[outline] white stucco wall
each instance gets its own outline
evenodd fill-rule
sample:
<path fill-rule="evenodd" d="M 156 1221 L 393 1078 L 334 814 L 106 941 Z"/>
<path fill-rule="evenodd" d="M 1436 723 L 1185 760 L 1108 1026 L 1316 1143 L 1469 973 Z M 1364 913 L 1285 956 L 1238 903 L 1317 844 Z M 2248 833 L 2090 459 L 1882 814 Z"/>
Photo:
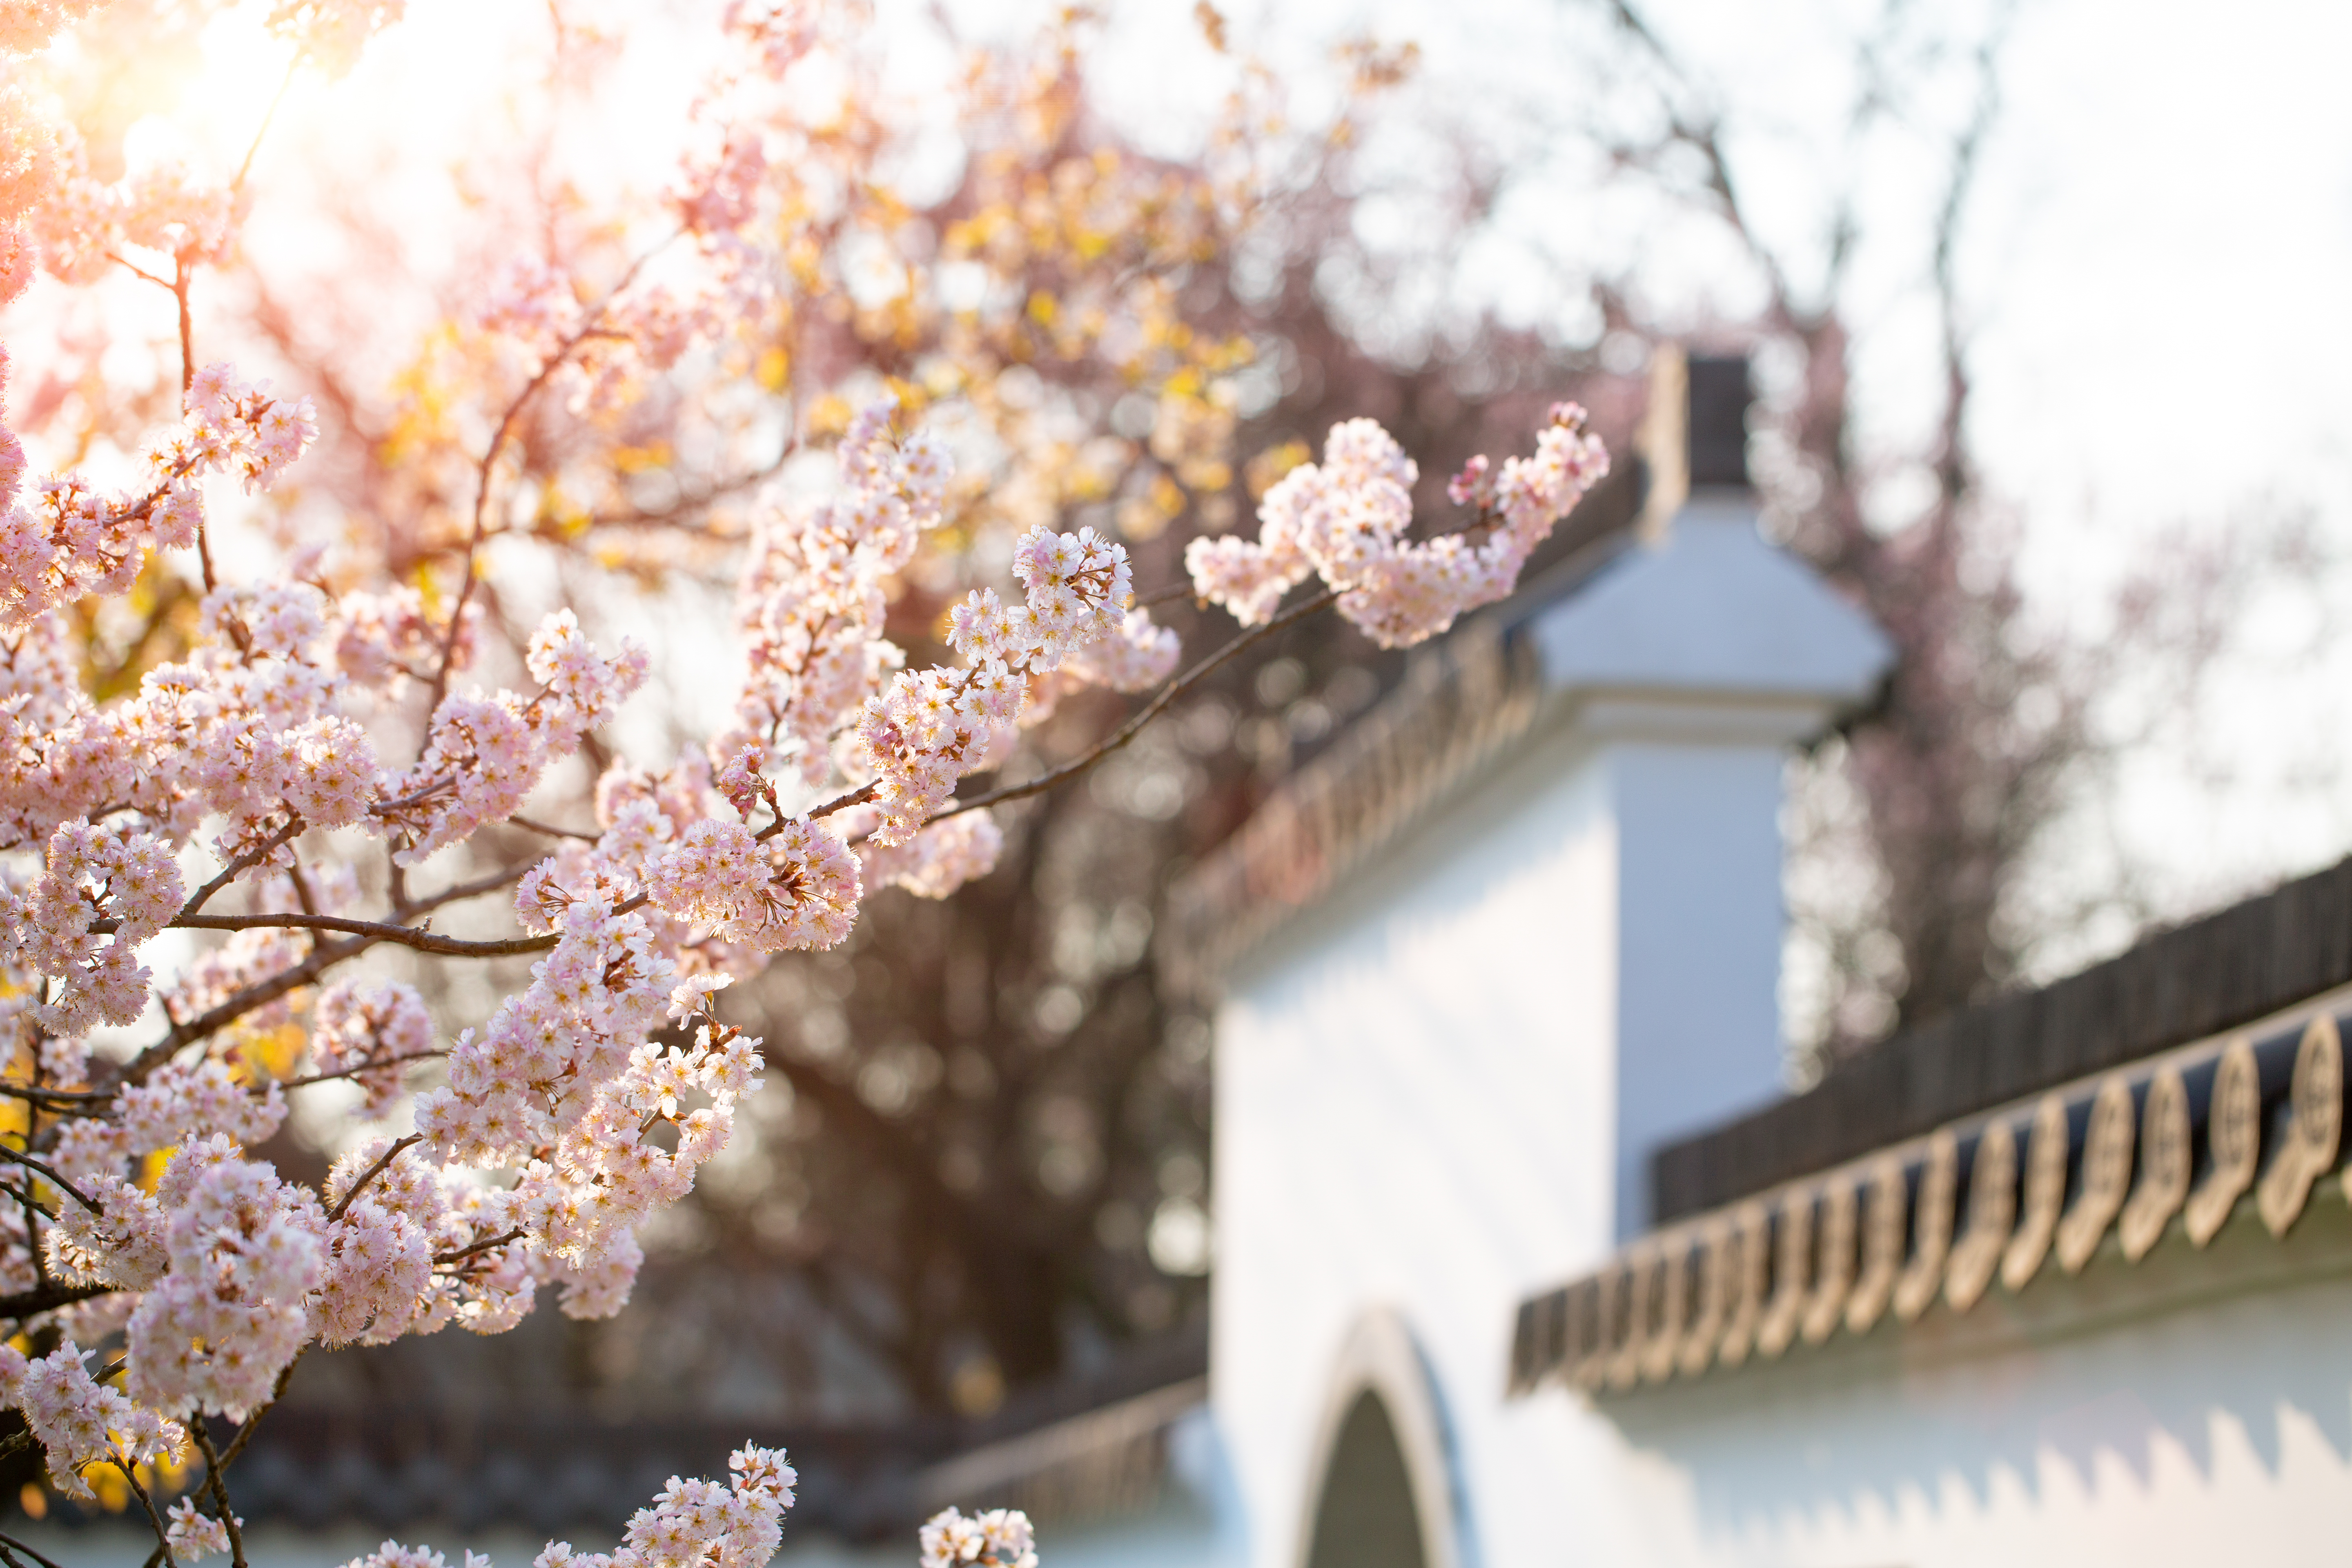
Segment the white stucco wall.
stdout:
<path fill-rule="evenodd" d="M 1599 1257 L 1613 1241 L 1612 1071 L 1615 845 L 1602 774 L 1553 747 L 1523 761 L 1471 798 L 1459 832 L 1412 842 L 1293 930 L 1255 974 L 1235 977 L 1218 1021 L 1214 1178 L 1218 1234 L 1212 1326 L 1212 1403 L 1230 1453 L 1256 1568 L 1291 1568 L 1302 1549 L 1314 1444 L 1342 1342 L 1362 1310 L 1392 1304 L 1422 1335 L 1445 1385 L 1501 1388 L 1514 1290 Z M 1475 1451 L 1469 1468 L 1498 1488 L 1547 1486 L 1553 1457 L 1492 1448 L 1483 1430 L 1464 1434 Z"/>
<path fill-rule="evenodd" d="M 1759 537 L 1744 497 L 1699 495 L 1662 538 L 1633 551 L 1528 626 L 1551 699 L 1528 743 L 1295 920 L 1229 976 L 1218 1023 L 1214 1170 L 1218 1224 L 1211 1389 L 1258 1568 L 1297 1568 L 1338 1356 L 1369 1310 L 1393 1309 L 1422 1348 L 1459 1462 L 1465 1534 L 1444 1554 L 1467 1565 L 1548 1560 L 1562 1506 L 1609 1531 L 1610 1436 L 1587 1423 L 1536 1429 L 1499 1405 L 1516 1301 L 1598 1259 L 1647 1216 L 1643 1162 L 1656 1142 L 1771 1097 L 1780 1084 L 1780 808 L 1784 748 L 1873 689 L 1888 655 L 1876 629 Z"/>
<path fill-rule="evenodd" d="M 1623 741 L 1608 745 L 1591 765 L 1606 782 L 1616 848 L 1616 1109 L 1613 1217 L 1620 1240 L 1648 1225 L 1647 1155 L 1664 1141 L 1714 1125 L 1774 1097 L 1781 1089 L 1782 1040 L 1778 995 L 1784 925 L 1780 822 L 1784 762 L 1777 747 Z"/>
<path fill-rule="evenodd" d="M 1413 1330 L 1453 1415 L 1485 1563 L 1528 1562 L 1549 1530 L 1539 1510 L 1499 1507 L 1497 1498 L 1559 1496 L 1564 1476 L 1595 1475 L 1592 1432 L 1567 1426 L 1536 1441 L 1508 1430 L 1499 1401 L 1516 1301 L 1605 1256 L 1641 1206 L 1640 1160 L 1659 1137 L 1708 1122 L 1774 1091 L 1780 1058 L 1775 994 L 1780 932 L 1777 747 L 1601 738 L 1573 721 L 1558 728 L 1233 975 L 1219 1022 L 1215 1178 L 1219 1217 L 1212 1393 L 1240 1484 L 1258 1568 L 1291 1568 L 1301 1551 L 1316 1439 L 1341 1342 L 1368 1309 L 1392 1306 Z"/>

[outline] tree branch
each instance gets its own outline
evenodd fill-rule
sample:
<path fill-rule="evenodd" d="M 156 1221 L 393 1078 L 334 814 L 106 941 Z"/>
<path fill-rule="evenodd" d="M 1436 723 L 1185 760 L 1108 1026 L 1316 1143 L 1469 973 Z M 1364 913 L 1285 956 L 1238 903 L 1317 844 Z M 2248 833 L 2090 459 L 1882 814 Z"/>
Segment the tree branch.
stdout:
<path fill-rule="evenodd" d="M 246 870 L 263 860 L 299 835 L 305 826 L 299 816 L 292 816 L 287 824 L 261 844 L 235 858 L 213 879 L 202 886 L 184 905 L 177 919 L 184 920 L 196 914 L 211 898 L 229 885 Z"/>
<path fill-rule="evenodd" d="M 58 1563 L 15 1537 L 0 1532 L 0 1545 L 16 1552 L 21 1552 L 43 1568 L 59 1568 Z"/>
<path fill-rule="evenodd" d="M 247 1568 L 240 1523 L 231 1510 L 223 1478 L 223 1463 L 205 1427 L 204 1415 L 200 1409 L 186 1424 L 186 1429 L 206 1461 L 205 1489 L 209 1491 L 215 1516 L 223 1523 L 231 1546 L 233 1568 Z"/>
<path fill-rule="evenodd" d="M 113 1293 L 119 1288 L 109 1285 L 65 1286 L 52 1284 L 44 1288 L 0 1296 L 0 1319 L 23 1320 L 57 1308 Z"/>
<path fill-rule="evenodd" d="M 436 1266 L 457 1263 L 474 1256 L 499 1248 L 522 1238 L 526 1232 L 518 1227 L 503 1235 L 480 1240 L 461 1248 L 435 1256 L 431 1261 Z"/>
<path fill-rule="evenodd" d="M 17 1150 L 0 1145 L 0 1158 L 23 1165 L 71 1196 L 88 1211 L 93 1214 L 101 1213 L 100 1206 L 45 1163 Z"/>
<path fill-rule="evenodd" d="M 252 915 L 199 915 L 177 918 L 171 922 L 173 928 L 230 931 L 284 929 L 328 931 L 408 947 L 422 952 L 444 956 L 484 958 L 518 955 L 551 950 L 559 942 L 558 935 L 479 940 L 445 937 L 416 927 L 326 915 L 284 912 Z M 91 930 L 112 926 L 112 921 L 93 921 Z"/>
<path fill-rule="evenodd" d="M 1175 679 L 1104 740 L 1076 759 L 1025 783 L 1004 786 L 971 798 L 956 800 L 927 820 L 934 822 L 971 810 L 1042 793 L 1085 772 L 1133 740 L 1154 718 L 1240 652 L 1278 629 L 1337 602 L 1338 593 L 1327 588 L 1239 636 Z"/>
<path fill-rule="evenodd" d="M 351 1067 L 278 1081 L 281 1089 L 291 1089 L 352 1078 L 366 1072 L 384 1069 L 423 1060 L 446 1058 L 448 1052 L 436 1049 L 405 1054 L 380 1060 L 368 1061 Z"/>
<path fill-rule="evenodd" d="M 410 1134 L 396 1141 L 372 1164 L 362 1173 L 341 1199 L 329 1210 L 326 1217 L 330 1224 L 339 1219 L 372 1180 L 383 1172 L 402 1152 L 424 1141 L 422 1134 Z"/>
<path fill-rule="evenodd" d="M 584 324 L 563 342 L 508 405 L 480 462 L 461 583 L 448 625 L 425 711 L 428 722 L 445 696 L 465 612 L 473 593 L 478 557 L 486 534 L 488 503 L 497 465 L 526 405 L 582 344 L 595 338 L 621 338 L 623 334 L 601 324 L 614 300 L 633 282 L 639 270 L 669 242 L 666 239 L 638 258 L 589 314 Z"/>

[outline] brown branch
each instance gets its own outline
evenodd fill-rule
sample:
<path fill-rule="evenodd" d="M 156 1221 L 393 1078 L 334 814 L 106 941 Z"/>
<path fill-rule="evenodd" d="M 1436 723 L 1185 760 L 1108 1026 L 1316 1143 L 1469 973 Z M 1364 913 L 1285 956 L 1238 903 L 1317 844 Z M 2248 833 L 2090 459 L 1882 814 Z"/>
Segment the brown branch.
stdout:
<path fill-rule="evenodd" d="M 116 1074 L 116 1082 L 138 1084 L 184 1045 L 205 1037 L 252 1011 L 310 983 L 336 963 L 374 946 L 377 939 L 356 936 L 342 942 L 318 945 L 305 959 L 268 978 L 246 986 L 194 1020 L 174 1025 L 161 1040 L 142 1050 Z"/>
<path fill-rule="evenodd" d="M 805 814 L 808 820 L 815 820 L 872 799 L 878 788 L 878 780 L 857 787 L 812 808 Z M 788 819 L 781 817 L 754 835 L 755 838 L 765 840 L 780 832 Z"/>
<path fill-rule="evenodd" d="M 422 804 L 454 786 L 456 780 L 455 773 L 446 773 L 420 787 L 411 795 L 393 800 L 373 802 L 367 806 L 371 815 L 389 817 L 409 807 Z"/>
<path fill-rule="evenodd" d="M 55 1212 L 40 1203 L 33 1195 L 28 1186 L 0 1180 L 0 1193 L 16 1198 L 26 1210 L 54 1222 L 57 1217 Z M 40 1248 L 36 1247 L 29 1249 L 36 1267 L 38 1285 L 48 1283 Z M 28 1233 L 32 1230 L 28 1221 Z"/>
<path fill-rule="evenodd" d="M 458 1249 L 435 1256 L 432 1261 L 436 1266 L 457 1263 L 476 1255 L 499 1248 L 522 1238 L 526 1232 L 518 1227 L 503 1235 L 483 1239 Z"/>
<path fill-rule="evenodd" d="M 563 341 L 507 406 L 480 462 L 459 591 L 450 617 L 426 707 L 427 724 L 446 694 L 464 615 L 473 593 L 478 554 L 485 539 L 488 500 L 497 465 L 525 407 L 581 344 L 593 339 L 619 339 L 625 335 L 600 324 L 614 299 L 632 283 L 638 271 L 669 242 L 666 239 L 635 259 L 612 289 L 608 290 L 580 329 Z"/>
<path fill-rule="evenodd" d="M 422 1134 L 411 1134 L 394 1142 L 380 1157 L 361 1174 L 347 1192 L 329 1211 L 326 1217 L 331 1224 L 339 1219 L 371 1181 L 386 1168 L 402 1152 L 424 1141 Z"/>
<path fill-rule="evenodd" d="M 518 880 L 541 862 L 535 860 L 528 864 L 509 867 L 417 899 L 396 900 L 393 911 L 396 919 L 401 920 L 438 908 L 448 903 L 467 900 L 497 890 Z"/>
<path fill-rule="evenodd" d="M 472 940 L 442 936 L 416 927 L 327 915 L 284 912 L 253 915 L 198 915 L 174 919 L 173 928 L 230 931 L 277 929 L 328 931 L 408 947 L 441 956 L 484 957 L 511 956 L 551 950 L 558 942 L 558 935 L 502 939 Z M 94 921 L 91 929 L 113 924 L 110 921 Z"/>
<path fill-rule="evenodd" d="M 148 271 L 118 253 L 108 250 L 107 258 L 123 267 L 138 278 L 170 291 L 174 288 L 172 281 Z"/>
<path fill-rule="evenodd" d="M 1133 597 L 1130 608 L 1143 608 L 1187 598 L 1199 598 L 1198 591 L 1191 582 L 1181 582 Z"/>
<path fill-rule="evenodd" d="M 140 1500 L 155 1531 L 165 1568 L 179 1568 L 169 1542 L 167 1529 L 147 1489 L 137 1479 L 136 1465 L 116 1458 L 111 1460 Z"/>
<path fill-rule="evenodd" d="M 113 1093 L 110 1090 L 86 1091 L 54 1090 L 34 1086 L 0 1083 L 0 1096 L 14 1098 L 38 1104 L 101 1102 L 112 1100 Z"/>
<path fill-rule="evenodd" d="M 47 1164 L 25 1152 L 0 1144 L 0 1158 L 23 1165 L 71 1196 L 88 1211 L 95 1215 L 101 1212 L 99 1205 Z"/>
<path fill-rule="evenodd" d="M 544 824 L 518 814 L 506 819 L 509 824 L 546 837 L 592 843 L 600 842 L 603 834 L 569 829 Z"/>
<path fill-rule="evenodd" d="M 328 969 L 387 940 L 431 952 L 445 951 L 401 937 L 422 937 L 434 943 L 451 942 L 405 926 L 352 922 L 367 929 L 339 942 L 318 945 L 304 960 L 264 980 L 247 985 L 194 1019 L 174 1024 L 163 1038 L 142 1051 L 117 1072 L 115 1082 L 139 1083 L 181 1047 L 215 1033 L 247 1014 L 314 981 Z M 473 943 L 458 956 L 497 956 L 542 951 L 553 947 L 559 938 L 552 936 L 516 940 L 509 944 Z M 513 869 L 473 884 L 462 885 L 408 907 L 413 911 L 488 890 L 523 873 Z M 614 913 L 628 913 L 648 902 L 641 893 L 617 906 Z M 280 924 L 294 920 L 293 916 L 265 917 Z"/>
<path fill-rule="evenodd" d="M 22 1320 L 64 1306 L 113 1293 L 118 1287 L 100 1284 L 72 1286 L 52 1284 L 47 1287 L 0 1296 L 0 1319 Z"/>
<path fill-rule="evenodd" d="M 186 1424 L 186 1429 L 206 1461 L 205 1489 L 209 1491 L 215 1516 L 224 1524 L 231 1546 L 233 1568 L 247 1568 L 240 1524 L 231 1509 L 225 1487 L 222 1461 L 205 1427 L 204 1414 L 200 1410 Z"/>
<path fill-rule="evenodd" d="M 191 388 L 193 380 L 193 327 L 190 292 L 193 276 L 187 254 L 184 251 L 174 254 L 174 276 L 173 289 L 177 306 L 179 342 L 183 364 L 182 389 L 184 396 Z M 198 529 L 198 542 L 205 587 L 208 593 L 216 586 L 201 518 Z"/>
<path fill-rule="evenodd" d="M 0 1532 L 0 1547 L 25 1553 L 43 1568 L 59 1568 L 59 1564 L 32 1547 L 12 1536 Z"/>
<path fill-rule="evenodd" d="M 299 815 L 291 816 L 287 824 L 261 844 L 235 858 L 213 879 L 202 886 L 184 905 L 177 918 L 184 919 L 195 915 L 210 899 L 231 883 L 246 870 L 263 860 L 299 835 L 305 826 Z"/>
<path fill-rule="evenodd" d="M 1133 740 L 1160 713 L 1243 650 L 1278 629 L 1334 603 L 1338 597 L 1336 591 L 1327 589 L 1273 616 L 1262 626 L 1245 631 L 1175 679 L 1104 740 L 1076 759 L 1025 783 L 1004 786 L 971 798 L 954 801 L 927 820 L 935 821 L 999 803 L 1043 793 L 1085 772 Z"/>
<path fill-rule="evenodd" d="M 379 1060 L 372 1060 L 351 1067 L 278 1081 L 281 1089 L 292 1089 L 352 1078 L 366 1072 L 386 1069 L 422 1060 L 445 1058 L 449 1053 L 438 1049 L 405 1054 Z"/>

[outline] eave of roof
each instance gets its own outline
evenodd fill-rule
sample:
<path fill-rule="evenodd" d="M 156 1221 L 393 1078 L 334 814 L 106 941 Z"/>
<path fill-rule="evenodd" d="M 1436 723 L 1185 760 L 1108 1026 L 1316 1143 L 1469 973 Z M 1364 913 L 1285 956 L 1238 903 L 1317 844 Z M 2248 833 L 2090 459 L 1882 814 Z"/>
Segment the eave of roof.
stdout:
<path fill-rule="evenodd" d="M 673 1475 L 724 1475 L 729 1452 L 747 1442 L 785 1448 L 801 1474 L 800 1500 L 791 1516 L 793 1530 L 865 1541 L 899 1534 L 925 1518 L 938 1468 L 968 1455 L 994 1456 L 987 1479 L 1025 1480 L 1004 1457 L 1040 1454 L 1069 1461 L 1082 1477 L 1104 1471 L 1104 1458 L 1088 1462 L 1072 1434 L 1093 1435 L 1111 1456 L 1139 1410 L 1177 1410 L 1197 1404 L 1207 1367 L 1207 1325 L 1196 1322 L 1156 1341 L 1131 1346 L 1090 1372 L 1017 1392 L 992 1416 L 970 1419 L 926 1414 L 845 1420 L 772 1418 L 704 1412 L 614 1416 L 575 1405 L 503 1403 L 479 1406 L 421 1400 L 287 1404 L 273 1411 L 227 1483 L 240 1517 L 316 1528 L 352 1521 L 403 1532 L 434 1521 L 471 1531 L 510 1524 L 550 1534 L 611 1536 Z M 1128 1412 L 1125 1421 L 1087 1422 L 1104 1413 Z"/>
<path fill-rule="evenodd" d="M 2051 1273 L 2078 1274 L 2103 1258 L 2137 1265 L 2164 1243 L 2204 1249 L 2234 1221 L 2251 1214 L 2273 1239 L 2288 1237 L 2319 1190 L 2352 1197 L 2352 1174 L 2342 1176 L 2347 993 L 2340 987 L 2270 1019 L 2259 1036 L 2241 1033 L 2154 1054 L 1881 1147 L 1833 1168 L 1685 1218 L 1622 1249 L 1596 1272 L 1520 1304 L 1509 1381 L 1516 1394 L 1558 1380 L 1596 1394 L 1625 1394 L 1898 1328 L 1927 1317 L 1962 1318 L 1996 1289 L 2012 1295 Z"/>
<path fill-rule="evenodd" d="M 1713 1208 L 1995 1106 L 2193 1040 L 2240 1028 L 2352 980 L 2352 858 L 2146 941 L 2123 954 L 2041 989 L 2011 995 L 1908 1029 L 1831 1070 L 1816 1087 L 1706 1132 L 1662 1147 L 1652 1158 L 1652 1213 L 1661 1224 Z"/>

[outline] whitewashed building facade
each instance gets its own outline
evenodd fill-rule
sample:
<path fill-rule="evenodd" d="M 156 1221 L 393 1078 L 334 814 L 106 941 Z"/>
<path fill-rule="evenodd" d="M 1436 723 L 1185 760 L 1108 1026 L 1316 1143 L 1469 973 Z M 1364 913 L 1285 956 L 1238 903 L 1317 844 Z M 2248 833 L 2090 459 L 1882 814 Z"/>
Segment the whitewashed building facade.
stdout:
<path fill-rule="evenodd" d="M 1444 643 L 1395 694 L 1299 775 L 1183 889 L 1175 952 L 1216 994 L 1216 1257 L 1209 1375 L 1148 1422 L 992 1458 L 1003 1494 L 1122 1455 L 1165 1483 L 1074 1535 L 1078 1563 L 1180 1561 L 1261 1568 L 1517 1568 L 2325 1563 L 2352 1558 L 2352 1216 L 2339 1156 L 2344 1084 L 2336 1012 L 2352 1006 L 2352 867 L 2337 868 L 2151 941 L 2075 978 L 1905 1033 L 1793 1098 L 1780 1091 L 1781 788 L 1786 754 L 1872 696 L 1889 656 L 1874 627 L 1759 536 L 1738 465 L 1739 399 L 1702 365 L 1689 470 L 1657 479 L 1644 528 Z"/>

